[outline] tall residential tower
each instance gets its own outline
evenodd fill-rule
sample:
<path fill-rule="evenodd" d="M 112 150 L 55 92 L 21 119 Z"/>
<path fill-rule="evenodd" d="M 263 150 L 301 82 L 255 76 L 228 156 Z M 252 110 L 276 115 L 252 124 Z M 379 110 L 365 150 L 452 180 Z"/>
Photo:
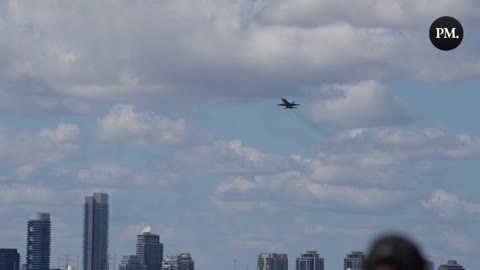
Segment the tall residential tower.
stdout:
<path fill-rule="evenodd" d="M 108 194 L 102 193 L 94 193 L 93 196 L 88 196 L 85 198 L 84 211 L 83 245 L 83 270 L 108 270 L 109 226 L 109 213 Z"/>
<path fill-rule="evenodd" d="M 28 223 L 27 236 L 27 241 L 26 262 L 27 270 L 45 270 L 50 268 L 50 260 L 51 238 L 51 228 L 50 213 L 33 213 Z"/>
<path fill-rule="evenodd" d="M 296 270 L 324 270 L 324 258 L 321 258 L 317 252 L 315 251 L 306 251 L 306 252 L 296 259 Z"/>
<path fill-rule="evenodd" d="M 269 253 L 261 253 L 258 257 L 257 266 L 257 270 L 288 270 L 288 259 L 287 254 Z"/>
<path fill-rule="evenodd" d="M 363 269 L 364 264 L 366 259 L 366 255 L 363 252 L 359 251 L 354 251 L 351 253 L 346 255 L 348 256 L 344 259 L 344 270 L 349 270 L 347 269 L 354 270 L 358 270 Z"/>
<path fill-rule="evenodd" d="M 17 250 L 18 249 L 0 249 L 0 269 L 11 270 L 19 270 L 20 268 L 20 255 Z"/>
<path fill-rule="evenodd" d="M 137 235 L 136 254 L 138 258 L 144 266 L 146 270 L 162 270 L 163 254 L 163 245 L 160 241 L 160 236 L 155 234 L 151 233 L 151 229 L 149 225 L 147 228 L 143 229 L 139 235 Z"/>

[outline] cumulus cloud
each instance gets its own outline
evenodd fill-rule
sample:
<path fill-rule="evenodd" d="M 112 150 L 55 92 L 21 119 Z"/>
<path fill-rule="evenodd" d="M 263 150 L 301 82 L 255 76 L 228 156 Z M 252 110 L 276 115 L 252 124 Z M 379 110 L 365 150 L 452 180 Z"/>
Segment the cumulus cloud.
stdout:
<path fill-rule="evenodd" d="M 278 156 L 262 152 L 256 149 L 242 145 L 241 141 L 238 140 L 228 141 L 217 140 L 210 143 L 194 147 L 190 152 L 176 152 L 173 157 L 173 162 L 176 167 L 180 169 L 186 169 L 205 172 L 218 173 L 243 173 L 266 172 L 282 168 L 283 169 L 287 168 L 293 164 L 292 159 L 287 157 Z"/>
<path fill-rule="evenodd" d="M 118 143 L 130 145 L 145 146 L 151 145 L 155 146 L 171 146 L 181 144 L 187 139 L 188 133 L 188 128 L 185 119 L 171 119 L 160 115 L 138 112 L 134 105 L 116 105 L 111 108 L 106 116 L 98 120 L 97 125 L 97 129 L 98 139 L 103 142 L 112 143 Z"/>
<path fill-rule="evenodd" d="M 8 112 L 12 112 L 24 114 L 29 114 L 41 112 L 47 114 L 58 114 L 62 113 L 66 114 L 73 113 L 88 113 L 91 109 L 90 104 L 78 98 L 59 96 L 45 80 L 34 78 L 20 74 L 18 77 L 11 78 L 4 73 L 0 73 L 0 78 L 3 78 L 0 82 L 0 111 Z"/>
<path fill-rule="evenodd" d="M 38 187 L 22 185 L 14 185 L 10 186 L 4 185 L 0 185 L 0 202 L 7 205 L 18 204 L 46 203 L 49 203 L 53 201 L 55 197 L 54 195 L 54 191 L 50 189 L 42 187 Z"/>
<path fill-rule="evenodd" d="M 76 172 L 76 176 L 79 180 L 87 183 L 94 184 L 101 186 L 118 184 L 123 180 L 124 180 L 130 176 L 130 172 L 128 168 L 116 165 L 111 164 L 97 163 L 93 163 L 89 168 L 85 169 L 81 169 Z"/>
<path fill-rule="evenodd" d="M 328 98 L 320 98 L 309 102 L 307 116 L 316 124 L 321 124 L 326 123 L 346 127 L 366 127 L 390 125 L 407 124 L 411 122 L 414 118 L 415 114 L 414 110 L 407 105 L 403 100 L 389 92 L 379 82 L 373 81 L 366 81 L 353 85 L 333 85 L 324 87 L 323 92 L 337 92 L 337 95 L 332 95 Z"/>
<path fill-rule="evenodd" d="M 78 152 L 79 148 L 78 138 L 80 130 L 76 124 L 60 123 L 54 129 L 45 128 L 35 133 L 23 131 L 16 131 L 4 127 L 0 129 L 0 146 L 3 150 L 0 154 L 0 158 L 8 162 L 14 162 L 18 164 L 29 165 L 53 163 L 65 160 L 71 157 Z"/>
<path fill-rule="evenodd" d="M 460 133 L 456 134 L 440 128 L 414 129 L 410 128 L 376 128 L 372 129 L 354 129 L 342 132 L 336 136 L 335 141 L 345 151 L 353 151 L 374 152 L 378 151 L 387 153 L 392 157 L 396 156 L 401 159 L 410 161 L 421 159 L 427 160 L 454 159 L 476 159 L 480 158 L 480 138 L 473 135 Z"/>
<path fill-rule="evenodd" d="M 379 0 L 369 1 L 326 1 L 304 0 L 297 1 L 293 0 L 280 0 L 278 1 L 267 1 L 269 5 L 269 9 L 264 9 L 259 16 L 263 23 L 289 25 L 297 25 L 305 27 L 313 27 L 333 21 L 346 21 L 351 22 L 356 25 L 369 26 L 401 27 L 416 28 L 422 28 L 422 25 L 428 25 L 436 18 L 442 16 L 439 14 L 452 14 L 452 16 L 462 18 L 462 20 L 477 21 L 479 13 L 476 8 L 476 2 L 472 0 L 450 1 L 438 1 L 434 7 L 428 0 L 396 0 L 387 2 Z"/>
<path fill-rule="evenodd" d="M 93 162 L 87 166 L 78 169 L 56 168 L 48 172 L 48 177 L 57 181 L 57 185 L 66 184 L 69 189 L 76 188 L 81 188 L 87 185 L 113 189 L 121 187 L 136 187 L 140 188 L 149 186 L 167 188 L 178 187 L 184 181 L 177 174 L 170 172 L 163 171 L 158 168 L 149 168 L 141 170 L 135 170 L 126 165 L 122 165 L 111 163 Z M 23 174 L 29 173 L 30 166 L 21 167 Z"/>
<path fill-rule="evenodd" d="M 264 176 L 257 176 L 250 179 L 239 177 L 232 180 L 221 183 L 217 188 L 218 199 L 222 199 L 227 201 L 231 204 L 221 204 L 222 208 L 229 206 L 237 210 L 258 210 L 253 207 L 260 206 L 262 201 L 264 207 L 269 206 L 275 207 L 279 202 L 286 202 L 294 204 L 298 204 L 313 205 L 314 208 L 332 210 L 346 210 L 369 211 L 383 209 L 394 206 L 403 200 L 408 197 L 405 193 L 398 191 L 375 188 L 360 188 L 356 187 L 325 184 L 321 184 L 307 178 L 296 172 L 287 172 L 287 173 Z"/>
<path fill-rule="evenodd" d="M 437 211 L 440 215 L 448 217 L 449 216 L 466 215 L 464 214 L 471 216 L 480 214 L 480 204 L 473 203 L 464 201 L 460 199 L 456 196 L 444 190 L 436 190 L 432 195 L 429 200 L 422 200 L 421 203 L 425 208 L 430 209 Z"/>
<path fill-rule="evenodd" d="M 48 93 L 40 93 L 29 103 L 39 103 L 38 108 L 44 110 L 60 107 L 84 112 L 89 106 L 82 99 L 141 99 L 162 101 L 183 100 L 198 102 L 271 97 L 289 93 L 297 93 L 302 87 L 339 82 L 343 83 L 364 78 L 379 80 L 389 78 L 406 78 L 435 81 L 474 77 L 479 75 L 480 60 L 468 47 L 454 55 L 439 55 L 425 38 L 425 30 L 438 14 L 448 13 L 467 19 L 478 18 L 474 1 L 464 0 L 461 4 L 444 0 L 433 8 L 426 1 L 388 4 L 378 1 L 347 3 L 340 1 L 262 1 L 206 1 L 184 0 L 145 2 L 140 5 L 126 2 L 73 1 L 60 5 L 54 1 L 28 2 L 8 1 L 2 11 L 0 33 L 9 41 L 0 43 L 0 72 L 9 78 L 22 81 L 22 76 L 27 76 L 49 86 Z M 29 90 L 4 88 L 2 94 L 14 100 Z M 12 110 L 6 102 L 3 107 Z M 447 65 L 456 69 L 444 69 Z"/>

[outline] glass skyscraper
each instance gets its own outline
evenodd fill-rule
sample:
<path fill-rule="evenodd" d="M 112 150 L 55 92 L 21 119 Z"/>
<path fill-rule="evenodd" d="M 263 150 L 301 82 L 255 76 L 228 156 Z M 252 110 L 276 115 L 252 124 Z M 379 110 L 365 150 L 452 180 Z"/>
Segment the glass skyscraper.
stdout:
<path fill-rule="evenodd" d="M 17 250 L 18 249 L 0 249 L 0 270 L 19 270 L 20 268 L 20 255 Z"/>
<path fill-rule="evenodd" d="M 271 253 L 260 253 L 258 257 L 257 264 L 257 270 L 288 270 L 288 258 L 287 254 Z"/>
<path fill-rule="evenodd" d="M 33 213 L 28 223 L 27 236 L 27 241 L 26 262 L 27 270 L 46 270 L 50 268 L 50 260 L 51 238 L 51 228 L 50 213 Z"/>
<path fill-rule="evenodd" d="M 296 259 L 296 270 L 324 270 L 324 258 L 321 258 L 317 252 L 315 251 L 306 251 L 306 252 Z"/>
<path fill-rule="evenodd" d="M 89 196 L 85 197 L 84 212 L 83 249 L 83 270 L 108 270 L 109 227 L 109 213 L 108 194 L 102 193 L 94 193 L 93 196 Z"/>
<path fill-rule="evenodd" d="M 140 235 L 137 235 L 136 253 L 138 258 L 144 266 L 145 270 L 162 270 L 163 254 L 163 245 L 160 241 L 160 236 L 155 234 L 151 233 L 151 229 L 149 225 L 148 227 L 143 230 Z"/>
<path fill-rule="evenodd" d="M 178 270 L 194 270 L 194 262 L 190 253 L 182 253 L 178 255 L 177 260 Z"/>
<path fill-rule="evenodd" d="M 344 270 L 348 270 L 348 269 L 352 270 L 356 270 L 363 269 L 364 263 L 366 259 L 366 255 L 362 252 L 358 251 L 354 251 L 351 253 L 346 255 L 348 256 L 344 259 Z"/>
<path fill-rule="evenodd" d="M 121 263 L 118 268 L 118 270 L 144 270 L 143 266 L 141 263 L 141 262 L 136 255 L 129 255 L 127 256 L 123 256 L 122 259 Z"/>
<path fill-rule="evenodd" d="M 163 270 L 178 270 L 178 256 L 167 256 L 167 257 L 163 263 Z"/>

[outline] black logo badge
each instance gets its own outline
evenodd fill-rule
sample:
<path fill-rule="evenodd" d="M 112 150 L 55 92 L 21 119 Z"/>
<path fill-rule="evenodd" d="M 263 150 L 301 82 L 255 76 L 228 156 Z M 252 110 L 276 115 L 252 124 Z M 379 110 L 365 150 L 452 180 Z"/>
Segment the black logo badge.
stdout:
<path fill-rule="evenodd" d="M 452 17 L 446 16 L 437 19 L 433 22 L 430 28 L 429 32 L 429 36 L 432 43 L 435 47 L 441 50 L 448 51 L 452 50 L 458 47 L 462 41 L 464 33 L 463 28 L 459 21 Z"/>

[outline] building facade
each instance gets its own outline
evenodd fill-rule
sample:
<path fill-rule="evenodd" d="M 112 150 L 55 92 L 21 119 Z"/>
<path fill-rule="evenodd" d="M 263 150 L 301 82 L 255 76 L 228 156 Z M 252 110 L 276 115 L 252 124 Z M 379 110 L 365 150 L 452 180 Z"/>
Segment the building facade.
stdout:
<path fill-rule="evenodd" d="M 190 253 L 182 253 L 177 256 L 177 262 L 178 270 L 194 270 L 194 262 Z"/>
<path fill-rule="evenodd" d="M 163 270 L 178 270 L 178 263 L 177 265 L 178 260 L 178 256 L 167 256 L 163 263 Z"/>
<path fill-rule="evenodd" d="M 0 270 L 19 270 L 20 268 L 20 254 L 19 254 L 17 249 L 0 249 Z"/>
<path fill-rule="evenodd" d="M 85 198 L 84 211 L 83 245 L 83 270 L 108 270 L 108 263 L 109 255 L 108 257 L 109 239 L 109 211 L 108 194 L 102 193 L 94 193 L 93 196 L 88 196 Z"/>
<path fill-rule="evenodd" d="M 439 266 L 438 270 L 464 270 L 466 269 L 455 260 L 448 260 L 448 262 Z"/>
<path fill-rule="evenodd" d="M 155 234 L 151 233 L 151 228 L 147 227 L 142 231 L 140 235 L 137 235 L 136 253 L 138 258 L 141 262 L 146 270 L 162 270 L 163 254 L 163 245 L 160 241 L 160 236 Z"/>
<path fill-rule="evenodd" d="M 271 253 L 260 253 L 258 257 L 257 266 L 257 270 L 288 270 L 288 258 L 287 254 Z"/>
<path fill-rule="evenodd" d="M 140 259 L 135 255 L 129 255 L 127 256 L 123 256 L 121 262 L 118 267 L 118 270 L 142 270 L 144 269 Z"/>
<path fill-rule="evenodd" d="M 26 260 L 27 270 L 46 270 L 50 268 L 51 235 L 51 228 L 50 213 L 33 213 L 28 223 L 27 227 L 27 243 Z"/>
<path fill-rule="evenodd" d="M 353 251 L 352 253 L 348 254 L 347 255 L 344 260 L 344 270 L 358 270 L 363 269 L 364 264 L 366 259 L 366 255 L 362 252 L 358 251 Z"/>
<path fill-rule="evenodd" d="M 324 258 L 321 258 L 317 252 L 315 251 L 306 251 L 306 252 L 296 259 L 296 270 L 324 270 Z"/>

